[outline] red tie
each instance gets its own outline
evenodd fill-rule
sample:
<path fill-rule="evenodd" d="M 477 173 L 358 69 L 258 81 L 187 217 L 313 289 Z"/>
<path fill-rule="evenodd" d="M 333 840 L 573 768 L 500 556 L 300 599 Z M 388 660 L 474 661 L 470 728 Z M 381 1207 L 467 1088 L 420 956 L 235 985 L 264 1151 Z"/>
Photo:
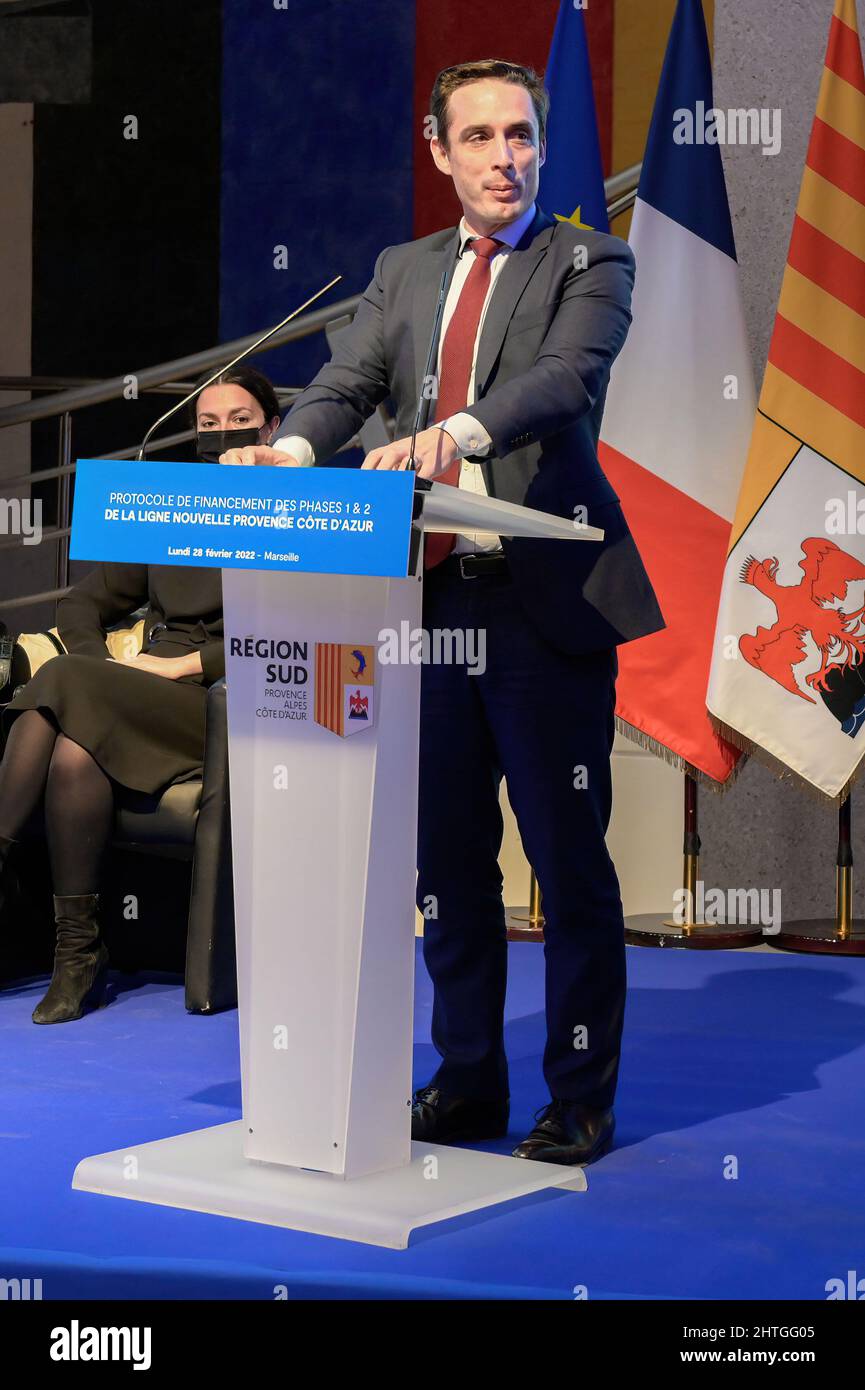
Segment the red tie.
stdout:
<path fill-rule="evenodd" d="M 440 421 L 467 407 L 472 364 L 479 322 L 488 291 L 491 273 L 490 260 L 502 244 L 491 238 L 476 238 L 468 242 L 475 258 L 461 291 L 457 304 L 449 323 L 442 347 L 435 421 Z M 430 533 L 425 540 L 425 568 L 432 568 L 446 558 L 454 546 L 455 535 L 447 533 Z M 435 481 L 457 487 L 459 481 L 461 460 L 455 460 L 448 470 Z"/>

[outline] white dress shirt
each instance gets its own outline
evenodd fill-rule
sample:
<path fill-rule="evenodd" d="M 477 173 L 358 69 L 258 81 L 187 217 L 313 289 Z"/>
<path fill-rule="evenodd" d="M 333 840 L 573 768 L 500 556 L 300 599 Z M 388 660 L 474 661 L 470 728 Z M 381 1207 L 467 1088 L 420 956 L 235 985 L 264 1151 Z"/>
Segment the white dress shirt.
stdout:
<path fill-rule="evenodd" d="M 469 459 L 467 455 L 482 456 L 488 452 L 492 441 L 486 429 L 467 411 L 455 413 L 437 425 L 448 432 L 457 444 L 459 457 L 463 462 L 460 470 L 459 487 L 474 494 L 486 496 L 487 492 L 480 463 Z M 509 253 L 522 237 L 535 217 L 534 203 L 515 222 L 497 230 L 493 237 L 503 244 L 490 261 L 490 280 L 486 298 L 482 307 L 474 346 L 467 398 L 467 404 L 475 400 L 475 376 L 477 353 L 485 318 L 496 283 Z M 459 223 L 460 245 L 457 262 L 445 302 L 439 339 L 437 371 L 440 376 L 441 354 L 447 328 L 474 260 L 473 254 L 466 254 L 467 243 L 478 234 L 470 230 L 464 216 Z M 487 532 L 476 532 L 456 536 L 455 553 L 469 553 L 501 549 L 500 536 Z M 279 451 L 293 456 L 301 466 L 311 466 L 315 463 L 314 452 L 308 440 L 300 436 L 288 436 L 279 440 Z"/>

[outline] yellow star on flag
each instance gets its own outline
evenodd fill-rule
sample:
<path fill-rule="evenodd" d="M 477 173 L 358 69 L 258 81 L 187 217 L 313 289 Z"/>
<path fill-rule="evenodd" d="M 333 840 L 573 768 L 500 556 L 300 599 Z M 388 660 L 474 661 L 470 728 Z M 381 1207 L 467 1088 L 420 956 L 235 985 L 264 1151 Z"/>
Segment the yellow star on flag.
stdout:
<path fill-rule="evenodd" d="M 559 214 L 554 214 L 556 220 L 573 224 L 576 228 L 594 229 L 591 224 L 583 223 L 581 219 L 581 205 L 578 205 L 570 216 L 566 217 Z"/>

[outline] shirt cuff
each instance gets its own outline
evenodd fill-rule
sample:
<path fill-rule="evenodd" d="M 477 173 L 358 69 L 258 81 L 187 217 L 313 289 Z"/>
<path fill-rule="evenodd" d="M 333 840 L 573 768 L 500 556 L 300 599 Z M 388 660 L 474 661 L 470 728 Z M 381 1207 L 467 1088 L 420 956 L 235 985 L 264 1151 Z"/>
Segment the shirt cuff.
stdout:
<path fill-rule="evenodd" d="M 299 466 L 304 467 L 315 466 L 315 455 L 312 446 L 305 438 L 298 436 L 287 436 L 275 440 L 271 446 L 276 451 L 292 455 L 296 459 Z"/>
<path fill-rule="evenodd" d="M 465 412 L 459 412 L 450 416 L 445 420 L 437 423 L 437 427 L 446 430 L 456 442 L 458 449 L 458 457 L 462 459 L 472 455 L 486 455 L 492 443 L 492 438 L 486 429 L 472 416 Z"/>

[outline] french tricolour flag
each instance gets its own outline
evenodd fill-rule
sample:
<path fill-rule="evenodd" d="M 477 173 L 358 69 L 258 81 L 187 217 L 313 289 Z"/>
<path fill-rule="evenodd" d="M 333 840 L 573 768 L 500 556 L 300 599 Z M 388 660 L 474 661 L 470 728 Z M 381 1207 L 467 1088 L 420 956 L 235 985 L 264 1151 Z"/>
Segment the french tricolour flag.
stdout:
<path fill-rule="evenodd" d="M 629 240 L 637 261 L 632 323 L 626 345 L 613 368 L 601 433 L 600 459 L 617 491 L 657 593 L 667 628 L 621 647 L 616 713 L 621 731 L 682 768 L 720 783 L 729 777 L 741 753 L 714 731 L 706 710 L 706 693 L 727 543 L 755 413 L 754 383 L 746 339 L 736 256 L 720 152 L 710 114 L 713 107 L 711 60 L 700 0 L 679 0 L 670 36 L 644 158 Z"/>

